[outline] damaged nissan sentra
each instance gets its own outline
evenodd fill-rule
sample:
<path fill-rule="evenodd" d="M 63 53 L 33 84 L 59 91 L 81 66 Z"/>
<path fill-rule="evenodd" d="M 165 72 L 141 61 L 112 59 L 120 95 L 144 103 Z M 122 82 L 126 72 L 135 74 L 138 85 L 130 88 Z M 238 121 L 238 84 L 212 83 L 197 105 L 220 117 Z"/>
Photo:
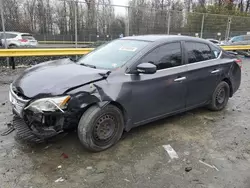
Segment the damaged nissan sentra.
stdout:
<path fill-rule="evenodd" d="M 147 123 L 178 113 L 202 106 L 206 106 L 215 111 L 224 109 L 229 99 L 238 90 L 241 80 L 241 61 L 208 41 L 196 38 L 183 36 L 148 35 L 142 36 L 125 37 L 107 43 L 75 61 L 68 59 L 60 59 L 39 64 L 26 70 L 11 84 L 9 95 L 15 117 L 14 122 L 18 138 L 28 141 L 37 142 L 42 142 L 70 129 L 77 129 L 79 140 L 85 148 L 94 151 L 102 151 L 114 145 L 121 138 L 123 131 L 128 131 L 132 128 Z"/>

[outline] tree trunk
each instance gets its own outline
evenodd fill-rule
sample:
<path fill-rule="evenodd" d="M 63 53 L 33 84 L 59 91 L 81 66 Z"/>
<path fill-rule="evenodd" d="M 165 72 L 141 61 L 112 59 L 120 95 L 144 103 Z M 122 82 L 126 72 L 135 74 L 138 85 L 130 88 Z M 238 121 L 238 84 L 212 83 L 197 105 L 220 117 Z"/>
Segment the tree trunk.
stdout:
<path fill-rule="evenodd" d="M 247 0 L 245 12 L 249 12 L 248 11 L 250 4 L 250 0 Z"/>

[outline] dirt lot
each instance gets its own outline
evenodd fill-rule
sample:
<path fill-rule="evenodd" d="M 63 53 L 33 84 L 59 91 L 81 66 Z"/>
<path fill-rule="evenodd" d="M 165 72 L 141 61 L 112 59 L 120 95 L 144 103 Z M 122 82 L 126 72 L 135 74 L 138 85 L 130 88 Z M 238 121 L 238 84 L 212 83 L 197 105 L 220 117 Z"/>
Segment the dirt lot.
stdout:
<path fill-rule="evenodd" d="M 240 89 L 230 101 L 228 107 L 224 111 L 216 113 L 203 109 L 199 109 L 169 118 L 137 128 L 124 135 L 122 140 L 115 147 L 100 153 L 90 153 L 83 149 L 78 141 L 77 134 L 73 132 L 56 142 L 39 145 L 28 145 L 15 140 L 14 132 L 6 136 L 0 136 L 0 187 L 9 188 L 45 188 L 56 187 L 65 188 L 82 187 L 123 188 L 127 187 L 150 188 L 154 187 L 161 188 L 250 188 L 250 122 L 249 118 L 250 106 L 250 60 L 244 60 L 242 77 L 242 84 Z M 0 69 L 0 132 L 5 131 L 12 118 L 11 111 L 8 101 L 8 85 L 18 73 L 24 70 L 20 68 L 16 71 Z M 172 159 L 161 145 L 171 145 L 178 154 L 179 159 Z M 198 161 L 199 160 L 216 167 L 212 168 Z M 61 177 L 65 181 L 59 182 L 54 181 Z"/>

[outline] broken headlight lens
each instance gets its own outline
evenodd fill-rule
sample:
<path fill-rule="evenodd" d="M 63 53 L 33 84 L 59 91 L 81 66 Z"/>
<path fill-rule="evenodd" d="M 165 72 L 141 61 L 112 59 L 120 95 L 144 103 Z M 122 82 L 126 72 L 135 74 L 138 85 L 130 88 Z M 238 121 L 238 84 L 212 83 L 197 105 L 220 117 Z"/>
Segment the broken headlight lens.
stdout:
<path fill-rule="evenodd" d="M 26 107 L 25 109 L 30 109 L 36 111 L 43 112 L 41 111 L 46 111 L 50 112 L 51 111 L 55 111 L 59 110 L 63 112 L 63 110 L 67 108 L 68 102 L 70 100 L 70 96 L 65 96 L 61 97 L 45 98 L 44 98 L 36 100 Z"/>

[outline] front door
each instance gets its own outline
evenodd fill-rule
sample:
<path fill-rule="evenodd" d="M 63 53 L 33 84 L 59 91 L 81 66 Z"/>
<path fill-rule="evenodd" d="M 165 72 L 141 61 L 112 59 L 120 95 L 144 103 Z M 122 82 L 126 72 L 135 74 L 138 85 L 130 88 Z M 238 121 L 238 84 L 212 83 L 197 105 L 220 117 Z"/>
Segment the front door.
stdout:
<path fill-rule="evenodd" d="M 154 74 L 149 74 L 131 75 L 132 88 L 133 122 L 136 124 L 141 124 L 157 118 L 159 118 L 171 113 L 181 110 L 185 109 L 185 100 L 187 88 L 186 85 L 186 66 L 182 64 L 184 63 L 182 54 L 181 43 L 177 42 L 175 43 L 165 44 L 157 47 L 141 59 L 138 64 L 146 62 L 150 62 L 154 63 L 157 67 L 157 72 Z"/>

